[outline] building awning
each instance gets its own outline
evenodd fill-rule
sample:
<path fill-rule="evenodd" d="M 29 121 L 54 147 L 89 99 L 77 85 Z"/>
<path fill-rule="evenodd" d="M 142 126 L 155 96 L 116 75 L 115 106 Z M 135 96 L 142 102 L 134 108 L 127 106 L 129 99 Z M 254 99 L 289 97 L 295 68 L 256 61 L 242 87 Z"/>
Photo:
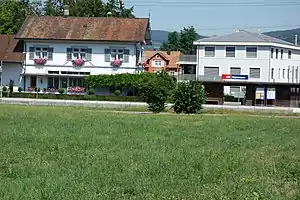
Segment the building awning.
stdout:
<path fill-rule="evenodd" d="M 40 73 L 26 73 L 24 74 L 19 74 L 22 76 L 41 76 L 56 77 L 81 77 L 90 76 L 88 75 L 72 74 L 56 74 Z"/>

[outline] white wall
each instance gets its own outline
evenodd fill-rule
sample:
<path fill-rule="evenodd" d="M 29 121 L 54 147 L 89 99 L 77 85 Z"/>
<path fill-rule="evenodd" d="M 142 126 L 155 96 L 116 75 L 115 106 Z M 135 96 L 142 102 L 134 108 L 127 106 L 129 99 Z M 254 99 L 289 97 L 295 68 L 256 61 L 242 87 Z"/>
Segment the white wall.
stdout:
<path fill-rule="evenodd" d="M 2 85 L 4 85 L 8 86 L 11 79 L 12 80 L 14 81 L 14 85 L 16 88 L 21 87 L 23 87 L 23 80 L 21 75 L 22 73 L 22 64 L 20 63 L 10 63 L 4 62 L 2 68 Z"/>
<path fill-rule="evenodd" d="M 25 63 L 26 67 L 26 74 L 46 74 L 50 71 L 68 71 L 89 72 L 93 75 L 101 74 L 124 73 L 134 73 L 136 66 L 136 48 L 135 44 L 122 44 L 114 43 L 116 44 L 98 43 L 64 43 L 52 42 L 42 42 L 26 41 L 25 46 L 26 52 L 26 59 Z M 92 62 L 86 62 L 82 67 L 76 67 L 72 65 L 71 61 L 67 61 L 67 55 L 66 50 L 71 47 L 86 47 L 92 49 Z M 110 48 L 125 48 L 130 50 L 129 63 L 123 63 L 120 67 L 116 68 L 112 68 L 109 62 L 105 62 L 104 57 L 104 50 Z M 53 60 L 48 62 L 43 66 L 35 65 L 33 60 L 29 60 L 29 48 L 34 45 L 41 46 L 48 46 L 53 48 Z"/>
<path fill-rule="evenodd" d="M 216 46 L 215 57 L 205 57 L 204 46 L 198 46 L 198 75 L 204 75 L 204 67 L 219 67 L 219 75 L 226 74 L 230 74 L 230 67 L 241 67 L 241 75 L 249 75 L 249 68 L 251 67 L 260 68 L 260 79 L 251 79 L 250 76 L 248 81 L 254 82 L 258 81 L 263 82 L 292 82 L 292 71 L 290 71 L 290 79 L 287 78 L 287 70 L 289 66 L 295 66 L 294 68 L 295 70 L 297 65 L 299 68 L 298 73 L 300 73 L 300 51 L 298 50 L 292 50 L 292 58 L 288 60 L 288 53 L 289 49 L 284 49 L 284 55 L 281 61 L 281 48 L 277 48 L 279 49 L 278 59 L 275 58 L 276 47 L 272 47 L 274 50 L 273 58 L 271 58 L 271 50 L 271 46 L 258 46 L 257 58 L 246 58 L 246 46 L 236 46 L 235 56 L 234 58 L 226 57 L 226 53 L 225 46 Z M 286 72 L 285 78 L 282 78 L 282 73 L 280 77 L 278 76 L 279 68 L 281 69 L 281 74 L 284 67 Z M 224 93 L 229 95 L 229 87 L 224 87 Z M 271 79 L 271 69 L 274 68 L 274 79 Z M 300 74 L 298 76 L 298 80 L 296 80 L 296 75 L 294 75 L 294 82 L 296 81 L 300 82 Z M 234 81 L 233 79 L 228 81 Z"/>

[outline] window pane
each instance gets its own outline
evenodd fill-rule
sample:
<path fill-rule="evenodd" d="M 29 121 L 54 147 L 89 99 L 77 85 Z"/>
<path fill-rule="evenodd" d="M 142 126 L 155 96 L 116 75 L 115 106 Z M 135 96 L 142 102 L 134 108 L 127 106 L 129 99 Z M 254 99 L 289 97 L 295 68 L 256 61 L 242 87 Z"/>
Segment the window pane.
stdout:
<path fill-rule="evenodd" d="M 215 47 L 205 47 L 205 57 L 214 57 L 215 55 Z"/>
<path fill-rule="evenodd" d="M 250 70 L 250 78 L 260 78 L 260 68 L 250 68 L 249 72 Z"/>
<path fill-rule="evenodd" d="M 47 52 L 42 52 L 42 56 L 43 58 L 47 58 Z"/>
<path fill-rule="evenodd" d="M 78 86 L 83 87 L 83 78 L 78 78 Z"/>
<path fill-rule="evenodd" d="M 63 78 L 62 76 L 61 81 L 61 87 L 63 88 L 67 88 L 67 78 Z"/>
<path fill-rule="evenodd" d="M 59 88 L 59 77 L 55 77 L 54 80 L 54 88 L 57 89 Z"/>
<path fill-rule="evenodd" d="M 246 57 L 249 58 L 256 58 L 257 56 L 257 48 L 255 47 L 247 47 L 246 50 Z"/>
<path fill-rule="evenodd" d="M 35 52 L 36 57 L 39 58 L 41 57 L 41 52 Z"/>
<path fill-rule="evenodd" d="M 53 82 L 53 77 L 48 77 L 48 86 L 46 87 L 51 88 L 53 88 L 54 87 Z"/>
<path fill-rule="evenodd" d="M 235 47 L 226 47 L 226 57 L 235 57 Z"/>
<path fill-rule="evenodd" d="M 118 54 L 118 59 L 123 59 L 123 54 Z"/>

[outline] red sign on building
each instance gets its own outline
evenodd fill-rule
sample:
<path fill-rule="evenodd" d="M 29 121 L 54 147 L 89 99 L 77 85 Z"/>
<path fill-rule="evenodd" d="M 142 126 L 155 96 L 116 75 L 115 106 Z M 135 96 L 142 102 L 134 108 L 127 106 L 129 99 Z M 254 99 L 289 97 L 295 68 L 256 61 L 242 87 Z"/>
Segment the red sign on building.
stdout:
<path fill-rule="evenodd" d="M 222 76 L 222 79 L 231 79 L 232 75 L 230 74 L 222 74 L 221 78 Z"/>

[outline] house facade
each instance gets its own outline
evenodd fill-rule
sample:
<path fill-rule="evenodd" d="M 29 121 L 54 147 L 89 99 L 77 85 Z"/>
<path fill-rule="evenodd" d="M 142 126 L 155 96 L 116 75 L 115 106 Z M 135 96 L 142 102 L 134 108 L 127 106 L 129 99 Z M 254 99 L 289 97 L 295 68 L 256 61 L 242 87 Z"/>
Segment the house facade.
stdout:
<path fill-rule="evenodd" d="M 245 31 L 238 31 L 229 35 L 207 38 L 194 42 L 194 45 L 197 45 L 197 70 L 196 75 L 198 79 L 207 81 L 212 80 L 219 80 L 231 82 L 238 81 L 261 83 L 300 83 L 300 46 L 259 33 L 253 33 Z M 237 85 L 235 86 L 224 86 L 224 93 L 233 95 L 234 93 L 241 92 L 242 88 Z"/>
<path fill-rule="evenodd" d="M 176 63 L 180 60 L 179 59 L 181 53 L 178 51 L 168 51 L 170 52 L 164 51 L 145 51 L 144 53 L 145 57 L 145 61 L 144 66 L 145 71 L 153 73 L 153 72 L 162 71 L 162 70 L 167 72 L 171 75 L 176 76 L 181 71 L 180 66 L 180 65 Z"/>
<path fill-rule="evenodd" d="M 17 91 L 18 87 L 22 82 L 22 78 L 21 74 L 23 73 L 23 64 L 24 58 L 23 49 L 23 45 L 21 41 L 14 39 L 15 35 L 0 35 L 0 85 L 3 86 L 8 86 L 11 80 L 13 81 L 15 86 L 14 90 Z"/>
<path fill-rule="evenodd" d="M 69 17 L 40 16 L 38 17 L 28 17 L 22 26 L 16 37 L 24 42 L 24 52 L 25 56 L 24 65 L 24 71 L 22 75 L 24 89 L 32 90 L 32 88 L 48 89 L 53 91 L 59 88 L 84 87 L 83 77 L 90 75 L 126 73 L 139 73 L 139 69 L 138 64 L 141 60 L 141 56 L 143 53 L 143 46 L 151 41 L 149 19 L 101 18 Z"/>

